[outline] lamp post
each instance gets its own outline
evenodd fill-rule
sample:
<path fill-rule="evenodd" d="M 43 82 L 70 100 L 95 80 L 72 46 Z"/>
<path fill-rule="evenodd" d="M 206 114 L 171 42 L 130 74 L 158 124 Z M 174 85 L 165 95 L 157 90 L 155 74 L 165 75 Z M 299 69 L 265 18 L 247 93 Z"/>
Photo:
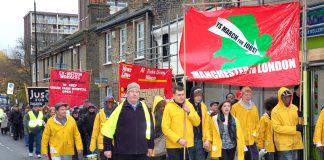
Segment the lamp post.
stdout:
<path fill-rule="evenodd" d="M 38 87 L 38 70 L 37 55 L 37 51 L 38 53 L 37 48 L 37 29 L 36 25 L 37 27 L 36 12 L 36 4 L 35 0 L 34 1 L 34 21 L 35 27 L 34 25 L 35 31 L 35 69 L 36 75 L 35 73 L 36 77 L 35 75 L 36 83 L 36 87 Z"/>

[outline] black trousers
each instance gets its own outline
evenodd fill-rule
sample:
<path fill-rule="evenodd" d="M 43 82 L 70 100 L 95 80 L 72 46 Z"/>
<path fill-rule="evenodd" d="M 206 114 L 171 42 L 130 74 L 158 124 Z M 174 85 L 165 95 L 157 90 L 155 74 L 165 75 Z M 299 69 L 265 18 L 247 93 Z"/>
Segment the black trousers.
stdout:
<path fill-rule="evenodd" d="M 222 149 L 222 158 L 221 156 L 220 160 L 234 160 L 236 148 L 237 147 L 230 149 Z"/>
<path fill-rule="evenodd" d="M 16 141 L 19 137 L 22 138 L 23 137 L 22 124 L 12 124 L 13 137 Z"/>
<path fill-rule="evenodd" d="M 146 154 L 128 154 L 130 155 L 124 154 L 115 154 L 114 156 L 114 160 L 146 160 L 147 157 Z"/>
<path fill-rule="evenodd" d="M 183 155 L 184 149 L 182 148 L 177 148 L 173 149 L 167 149 L 168 159 L 171 160 L 183 160 Z M 189 148 L 186 148 L 186 160 L 194 160 L 190 158 L 189 155 L 188 150 L 189 152 Z"/>

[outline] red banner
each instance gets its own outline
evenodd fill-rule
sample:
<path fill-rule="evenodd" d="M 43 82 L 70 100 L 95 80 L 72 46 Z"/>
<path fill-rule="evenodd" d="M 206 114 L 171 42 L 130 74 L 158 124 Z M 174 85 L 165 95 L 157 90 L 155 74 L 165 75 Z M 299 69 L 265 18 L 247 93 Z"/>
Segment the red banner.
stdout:
<path fill-rule="evenodd" d="M 299 43 L 299 25 L 300 7 L 298 2 L 275 5 L 251 6 L 215 11 L 199 11 L 193 8 L 189 9 L 185 16 L 185 24 L 182 37 L 179 55 L 182 67 L 186 64 L 186 74 L 190 80 L 212 82 L 242 86 L 269 87 L 277 87 L 298 84 L 300 80 Z M 186 59 L 183 58 L 186 53 Z"/>
<path fill-rule="evenodd" d="M 150 68 L 142 66 L 132 64 L 120 63 L 119 71 L 120 93 L 119 98 L 124 98 L 127 90 L 127 85 L 133 82 L 135 82 L 139 84 L 141 88 L 141 90 L 151 89 L 151 90 L 145 93 L 141 92 L 141 98 L 150 97 L 150 99 L 156 95 L 160 95 L 159 93 L 155 93 L 155 92 L 159 92 L 161 91 L 155 89 L 163 89 L 164 91 L 164 96 L 168 99 L 172 98 L 172 69 L 164 69 Z M 143 97 L 143 93 L 147 96 Z"/>
<path fill-rule="evenodd" d="M 49 97 L 49 106 L 54 106 L 56 103 L 63 102 L 68 104 L 72 107 L 76 105 L 78 106 L 82 105 L 84 100 L 88 99 L 89 91 L 89 73 L 87 72 L 82 72 L 63 70 L 51 70 L 50 78 Z"/>

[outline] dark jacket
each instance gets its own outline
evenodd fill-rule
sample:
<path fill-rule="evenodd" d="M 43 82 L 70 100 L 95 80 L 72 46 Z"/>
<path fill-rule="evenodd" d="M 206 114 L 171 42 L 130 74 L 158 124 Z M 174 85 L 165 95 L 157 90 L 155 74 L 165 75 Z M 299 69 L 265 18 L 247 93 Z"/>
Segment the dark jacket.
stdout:
<path fill-rule="evenodd" d="M 148 149 L 148 148 L 153 149 L 154 147 L 154 131 L 152 115 L 150 113 L 151 125 L 151 136 L 150 140 L 146 140 L 146 121 L 143 107 L 140 102 L 135 111 L 132 106 L 125 100 L 118 119 L 117 125 L 114 136 L 114 154 L 146 154 Z M 112 139 L 104 137 L 104 151 L 112 151 Z"/>
<path fill-rule="evenodd" d="M 196 105 L 194 101 L 194 94 L 195 90 L 199 89 L 202 90 L 200 87 L 196 86 L 194 87 L 191 88 L 191 89 L 189 102 L 193 105 L 200 118 L 201 119 L 202 119 L 202 115 L 201 102 Z M 194 127 L 194 140 L 202 140 L 203 135 L 202 130 L 202 123 L 200 123 L 198 127 Z"/>
<path fill-rule="evenodd" d="M 85 114 L 84 118 L 83 118 L 81 123 L 82 127 L 82 131 L 84 135 L 91 135 L 92 133 L 93 126 L 96 115 L 96 112 L 91 113 L 89 112 Z"/>
<path fill-rule="evenodd" d="M 18 111 L 13 111 L 11 114 L 9 121 L 14 124 L 22 124 L 23 122 L 23 120 L 22 113 Z"/>

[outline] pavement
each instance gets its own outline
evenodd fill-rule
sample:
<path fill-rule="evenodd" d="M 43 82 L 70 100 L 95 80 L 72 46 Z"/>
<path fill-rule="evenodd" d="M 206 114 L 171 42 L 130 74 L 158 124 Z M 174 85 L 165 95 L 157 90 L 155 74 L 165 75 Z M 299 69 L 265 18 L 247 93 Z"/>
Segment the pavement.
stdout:
<path fill-rule="evenodd" d="M 24 139 L 20 140 L 20 139 L 16 141 L 7 133 L 7 135 L 1 135 L 0 133 L 0 155 L 1 155 L 0 159 L 3 160 L 45 160 L 49 159 L 47 157 L 37 158 L 34 152 L 33 157 L 28 157 L 28 147 L 26 147 L 24 143 Z M 86 160 L 86 158 L 79 158 L 79 160 Z"/>

